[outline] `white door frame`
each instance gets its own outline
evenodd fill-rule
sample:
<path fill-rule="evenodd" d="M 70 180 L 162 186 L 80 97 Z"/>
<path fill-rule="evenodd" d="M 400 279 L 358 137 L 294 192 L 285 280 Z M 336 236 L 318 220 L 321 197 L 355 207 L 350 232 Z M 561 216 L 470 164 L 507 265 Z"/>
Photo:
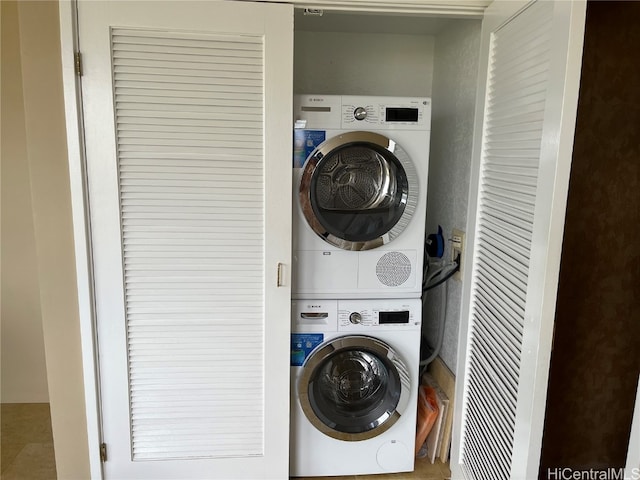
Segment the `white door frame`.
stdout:
<path fill-rule="evenodd" d="M 60 0 L 59 5 L 59 12 L 62 70 L 66 124 L 74 241 L 82 355 L 90 473 L 92 478 L 102 479 L 102 465 L 100 453 L 101 431 L 97 360 L 97 348 L 95 332 L 93 281 L 91 262 L 90 226 L 87 220 L 89 216 L 85 169 L 84 146 L 82 130 L 83 126 L 80 77 L 75 72 L 75 53 L 78 49 L 78 43 L 76 19 L 76 0 Z"/>
<path fill-rule="evenodd" d="M 294 8 L 301 9 L 307 8 L 314 9 L 325 9 L 329 11 L 344 11 L 370 13 L 384 13 L 414 15 L 444 16 L 448 18 L 454 17 L 467 18 L 482 18 L 484 10 L 491 4 L 493 0 L 457 0 L 453 1 L 431 0 L 290 0 L 286 3 L 294 4 Z M 238 0 L 242 1 L 272 2 L 275 0 Z"/>

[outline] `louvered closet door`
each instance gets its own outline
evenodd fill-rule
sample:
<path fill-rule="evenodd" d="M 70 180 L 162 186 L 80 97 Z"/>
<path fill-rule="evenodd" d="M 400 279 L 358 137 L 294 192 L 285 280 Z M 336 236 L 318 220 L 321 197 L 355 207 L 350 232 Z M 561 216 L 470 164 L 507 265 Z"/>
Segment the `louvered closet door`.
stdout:
<path fill-rule="evenodd" d="M 479 90 L 480 103 L 472 182 L 471 219 L 469 227 L 474 247 L 469 259 L 463 296 L 462 338 L 459 364 L 454 439 L 451 463 L 453 477 L 477 480 L 537 479 L 543 426 L 557 284 L 580 72 L 585 2 L 539 1 L 525 5 L 512 2 L 496 3 L 488 10 L 483 25 L 483 56 L 486 60 L 486 81 Z"/>
<path fill-rule="evenodd" d="M 291 6 L 214 1 L 206 2 L 79 2 L 79 37 L 84 66 L 82 84 L 100 374 L 103 436 L 108 450 L 104 473 L 107 479 L 216 478 L 286 478 L 288 470 L 288 360 L 290 293 L 287 276 L 290 256 L 292 37 L 292 10 Z"/>

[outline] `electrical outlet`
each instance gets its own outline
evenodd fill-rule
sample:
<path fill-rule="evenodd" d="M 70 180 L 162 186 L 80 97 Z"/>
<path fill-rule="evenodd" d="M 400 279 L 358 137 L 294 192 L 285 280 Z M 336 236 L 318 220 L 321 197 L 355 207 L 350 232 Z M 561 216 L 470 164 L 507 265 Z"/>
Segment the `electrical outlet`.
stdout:
<path fill-rule="evenodd" d="M 453 278 L 459 281 L 462 281 L 463 261 L 464 250 L 465 240 L 465 233 L 460 230 L 453 229 L 451 239 L 451 261 L 455 261 L 459 254 L 459 260 L 460 264 L 459 270 L 454 274 Z"/>

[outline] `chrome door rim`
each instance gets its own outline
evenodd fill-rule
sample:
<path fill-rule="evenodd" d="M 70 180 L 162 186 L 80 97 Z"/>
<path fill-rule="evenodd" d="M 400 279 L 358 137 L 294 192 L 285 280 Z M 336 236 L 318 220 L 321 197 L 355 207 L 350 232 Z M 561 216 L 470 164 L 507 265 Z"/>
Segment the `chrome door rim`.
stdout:
<path fill-rule="evenodd" d="M 345 250 L 360 251 L 376 248 L 392 241 L 400 235 L 408 225 L 416 210 L 419 196 L 419 179 L 414 165 L 407 153 L 400 145 L 385 136 L 371 132 L 355 131 L 332 137 L 321 144 L 314 150 L 305 163 L 299 188 L 299 199 L 302 212 L 308 224 L 317 235 L 330 244 Z M 405 206 L 402 215 L 387 233 L 374 239 L 359 242 L 342 239 L 327 230 L 316 216 L 312 205 L 310 185 L 316 169 L 325 156 L 341 146 L 356 143 L 376 145 L 388 151 L 397 159 L 404 170 L 408 183 L 408 192 L 403 200 Z"/>
<path fill-rule="evenodd" d="M 306 417 L 316 429 L 333 438 L 346 441 L 359 441 L 376 437 L 391 428 L 403 415 L 408 405 L 411 387 L 411 382 L 408 368 L 402 359 L 391 347 L 381 340 L 371 337 L 359 335 L 351 335 L 337 338 L 319 346 L 312 352 L 302 366 L 302 372 L 297 383 L 298 399 Z M 340 352 L 344 352 L 349 350 L 357 350 L 372 353 L 379 358 L 388 362 L 388 366 L 397 372 L 400 384 L 400 395 L 393 411 L 389 411 L 381 423 L 372 429 L 358 433 L 347 433 L 330 427 L 320 419 L 314 410 L 309 397 L 309 387 L 317 369 L 329 358 Z"/>

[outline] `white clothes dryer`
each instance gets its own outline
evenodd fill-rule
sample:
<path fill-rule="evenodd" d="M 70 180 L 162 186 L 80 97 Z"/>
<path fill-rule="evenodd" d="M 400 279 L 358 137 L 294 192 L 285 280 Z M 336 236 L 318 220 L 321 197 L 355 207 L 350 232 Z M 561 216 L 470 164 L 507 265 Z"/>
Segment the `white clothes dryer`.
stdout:
<path fill-rule="evenodd" d="M 295 476 L 320 476 L 389 473 L 413 470 L 416 426 L 417 395 L 419 384 L 419 361 L 421 302 L 417 299 L 363 300 L 305 300 L 292 302 L 291 377 L 291 434 L 290 475 Z"/>
<path fill-rule="evenodd" d="M 417 298 L 421 296 L 427 190 L 431 102 L 429 98 L 297 95 L 294 102 L 297 127 L 294 132 L 293 298 Z"/>

